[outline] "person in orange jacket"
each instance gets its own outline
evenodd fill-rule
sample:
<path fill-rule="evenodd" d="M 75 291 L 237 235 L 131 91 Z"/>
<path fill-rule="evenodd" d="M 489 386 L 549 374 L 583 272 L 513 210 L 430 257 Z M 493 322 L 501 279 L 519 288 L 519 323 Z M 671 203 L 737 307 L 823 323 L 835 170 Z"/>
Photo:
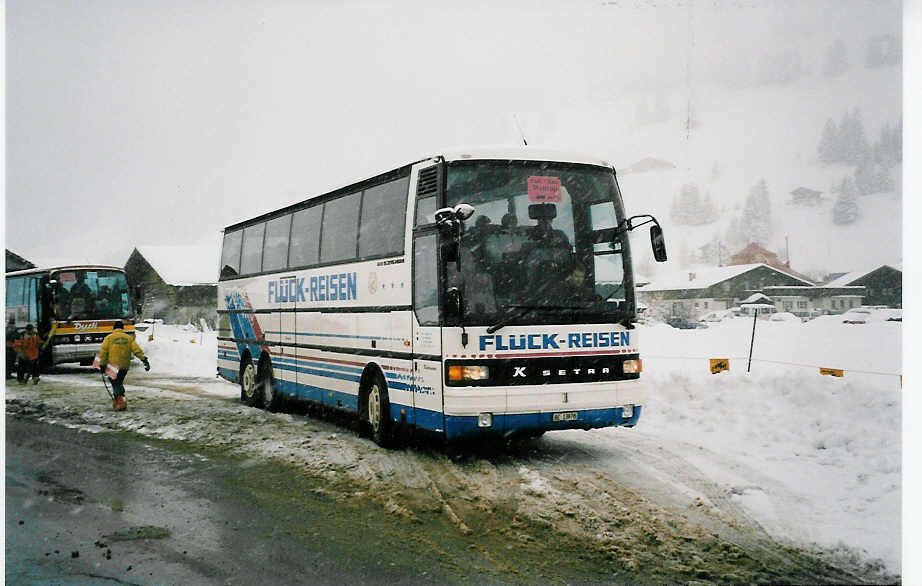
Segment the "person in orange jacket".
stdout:
<path fill-rule="evenodd" d="M 107 364 L 111 363 L 119 369 L 116 378 L 112 380 L 113 394 L 113 410 L 120 411 L 126 409 L 127 405 L 125 394 L 124 381 L 129 370 L 132 354 L 138 357 L 144 365 L 146 371 L 151 370 L 149 361 L 133 337 L 124 331 L 122 321 L 115 321 L 113 325 L 113 332 L 104 338 L 99 355 L 99 369 L 105 376 Z"/>
<path fill-rule="evenodd" d="M 28 324 L 23 336 L 14 342 L 14 348 L 19 355 L 19 366 L 17 377 L 20 384 L 25 384 L 31 374 L 34 384 L 39 383 L 40 371 L 40 364 L 39 357 L 43 342 L 41 338 L 36 334 L 32 324 Z"/>

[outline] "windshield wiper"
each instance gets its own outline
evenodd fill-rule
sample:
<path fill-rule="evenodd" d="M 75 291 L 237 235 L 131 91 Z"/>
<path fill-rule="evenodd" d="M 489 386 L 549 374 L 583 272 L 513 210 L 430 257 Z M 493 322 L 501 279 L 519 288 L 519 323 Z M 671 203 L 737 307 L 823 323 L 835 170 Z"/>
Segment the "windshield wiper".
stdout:
<path fill-rule="evenodd" d="M 545 305 L 508 305 L 507 307 L 521 310 L 509 313 L 497 323 L 487 328 L 486 332 L 491 334 L 515 320 L 520 318 L 535 310 L 544 310 L 583 309 L 579 306 Z"/>

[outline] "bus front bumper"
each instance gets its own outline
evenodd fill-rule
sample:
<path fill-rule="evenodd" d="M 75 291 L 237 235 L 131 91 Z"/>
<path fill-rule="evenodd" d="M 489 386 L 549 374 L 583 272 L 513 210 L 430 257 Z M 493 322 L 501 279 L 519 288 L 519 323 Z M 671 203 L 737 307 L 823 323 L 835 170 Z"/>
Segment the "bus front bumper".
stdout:
<path fill-rule="evenodd" d="M 639 419 L 642 409 L 642 405 L 635 405 L 622 407 L 551 413 L 490 414 L 490 426 L 483 426 L 482 416 L 445 416 L 445 435 L 448 440 L 489 435 L 518 436 L 537 435 L 546 431 L 570 429 L 581 429 L 585 430 L 618 426 L 634 426 Z M 631 414 L 629 418 L 625 412 L 629 409 Z M 568 418 L 555 420 L 555 416 Z"/>
<path fill-rule="evenodd" d="M 91 362 L 99 352 L 101 347 L 101 343 L 90 343 L 88 344 L 57 344 L 53 346 L 52 354 L 54 365 L 62 363 L 75 362 Z"/>
<path fill-rule="evenodd" d="M 645 396 L 641 380 L 633 380 L 581 388 L 547 385 L 532 387 L 492 387 L 486 392 L 482 386 L 478 393 L 467 387 L 460 393 L 448 391 L 445 398 L 445 437 L 451 439 L 489 435 L 537 435 L 545 431 L 569 429 L 592 429 L 619 426 L 633 426 L 639 421 Z M 471 392 L 465 398 L 463 391 Z"/>

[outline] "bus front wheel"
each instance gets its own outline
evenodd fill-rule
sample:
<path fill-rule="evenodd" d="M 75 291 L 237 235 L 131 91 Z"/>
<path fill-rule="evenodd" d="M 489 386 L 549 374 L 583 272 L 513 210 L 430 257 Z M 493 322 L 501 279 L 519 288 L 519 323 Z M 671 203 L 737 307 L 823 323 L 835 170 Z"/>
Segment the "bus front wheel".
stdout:
<path fill-rule="evenodd" d="M 389 414 L 390 410 L 387 388 L 380 374 L 376 374 L 372 379 L 368 392 L 367 405 L 367 421 L 369 425 L 373 441 L 381 447 L 390 447 L 392 435 L 391 435 Z"/>

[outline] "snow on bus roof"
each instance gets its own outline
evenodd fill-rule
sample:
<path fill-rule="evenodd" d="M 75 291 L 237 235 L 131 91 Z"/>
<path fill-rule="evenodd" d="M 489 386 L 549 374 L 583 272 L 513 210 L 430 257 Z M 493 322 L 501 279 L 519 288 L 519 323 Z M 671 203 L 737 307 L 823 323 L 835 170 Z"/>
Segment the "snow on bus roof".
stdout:
<path fill-rule="evenodd" d="M 113 270 L 117 271 L 124 270 L 120 267 L 106 264 L 97 264 L 85 262 L 63 262 L 58 260 L 47 263 L 43 262 L 40 264 L 36 263 L 36 267 L 7 272 L 6 277 L 39 273 L 43 273 L 47 271 L 54 271 L 63 269 L 82 270 Z"/>
<path fill-rule="evenodd" d="M 483 146 L 467 148 L 453 148 L 441 154 L 446 161 L 502 159 L 548 161 L 588 164 L 607 167 L 611 167 L 610 163 L 598 157 L 575 152 L 541 149 L 525 146 L 512 147 L 508 146 Z"/>

